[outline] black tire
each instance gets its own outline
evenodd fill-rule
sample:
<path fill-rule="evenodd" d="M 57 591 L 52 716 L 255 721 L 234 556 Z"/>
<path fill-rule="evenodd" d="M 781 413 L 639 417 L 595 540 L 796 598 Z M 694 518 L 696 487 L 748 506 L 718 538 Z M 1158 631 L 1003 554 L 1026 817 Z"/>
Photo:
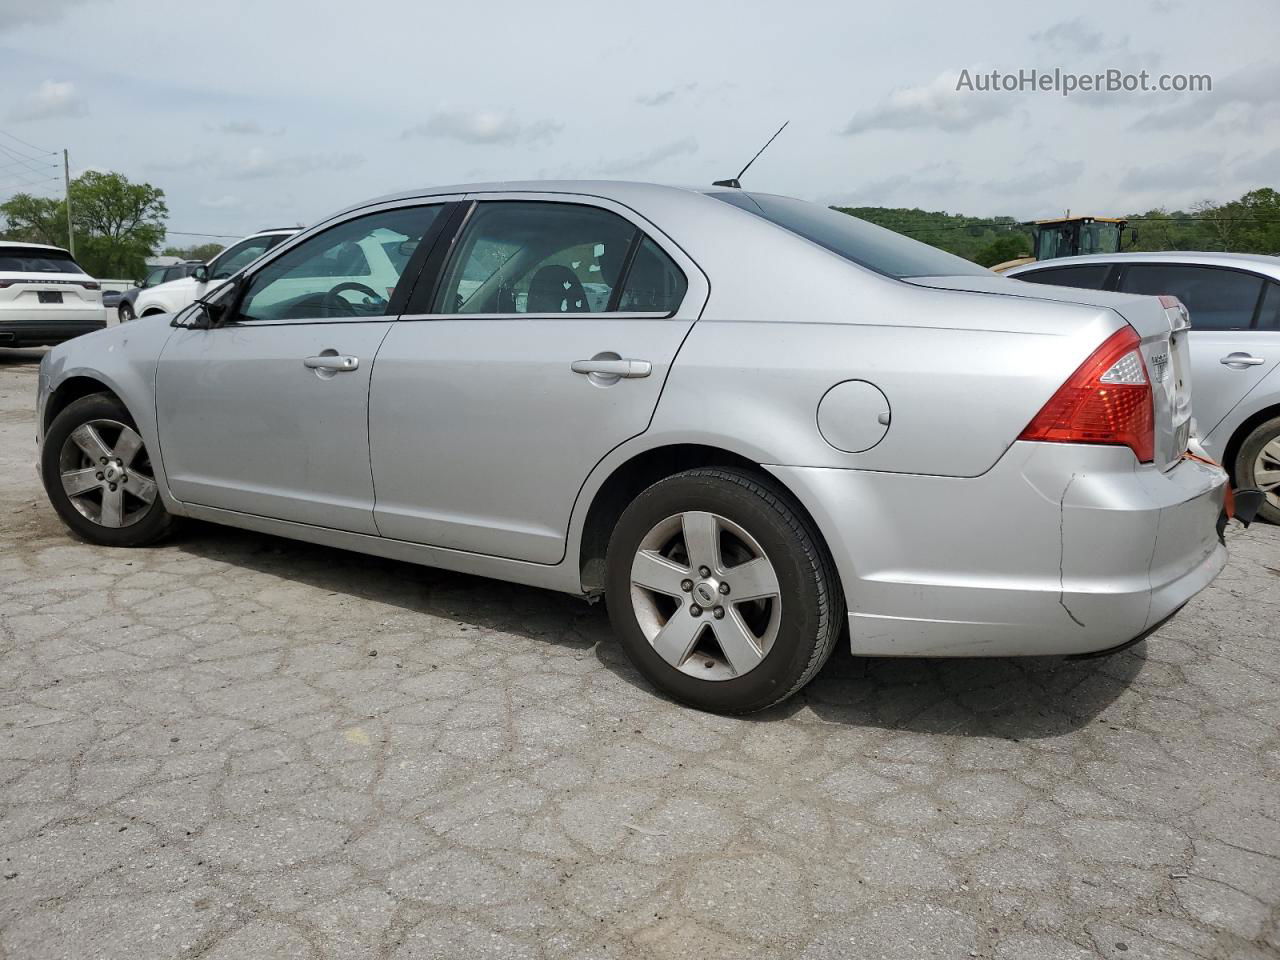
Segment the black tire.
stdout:
<path fill-rule="evenodd" d="M 135 315 L 133 309 L 128 301 L 122 301 L 118 306 L 117 310 L 119 322 L 123 323 L 131 321 L 135 319 Z"/>
<path fill-rule="evenodd" d="M 606 599 L 611 622 L 625 652 L 642 674 L 664 692 L 682 703 L 710 712 L 740 714 L 761 710 L 787 699 L 808 683 L 825 663 L 842 633 L 845 608 L 840 582 L 823 543 L 792 498 L 768 477 L 733 468 L 698 468 L 668 477 L 648 487 L 625 509 L 613 531 L 607 552 Z M 776 636 L 759 664 L 743 674 L 719 680 L 701 679 L 676 668 L 660 656 L 646 637 L 632 602 L 631 565 L 647 534 L 670 517 L 692 511 L 713 513 L 739 526 L 757 541 L 772 564 L 779 588 L 780 611 Z M 678 606 L 671 617 L 686 611 Z"/>
<path fill-rule="evenodd" d="M 1239 447 L 1234 466 L 1234 474 L 1238 488 L 1258 488 L 1258 483 L 1255 472 L 1258 459 L 1264 447 L 1280 438 L 1280 417 L 1275 417 L 1258 425 L 1246 437 Z M 1276 490 L 1272 490 L 1258 511 L 1258 517 L 1274 524 L 1280 524 L 1280 506 L 1277 502 L 1280 498 Z"/>
<path fill-rule="evenodd" d="M 167 535 L 172 528 L 174 519 L 165 508 L 158 493 L 149 507 L 135 507 L 146 511 L 139 518 L 125 526 L 109 527 L 96 522 L 78 511 L 62 486 L 61 475 L 63 449 L 70 435 L 77 427 L 95 420 L 111 420 L 136 430 L 136 423 L 122 403 L 111 394 L 99 393 L 81 398 L 70 404 L 55 417 L 46 434 L 41 452 L 41 473 L 46 492 L 57 514 L 73 533 L 92 544 L 120 547 L 137 547 L 151 544 Z M 146 450 L 143 446 L 133 462 L 141 472 L 145 465 Z"/>

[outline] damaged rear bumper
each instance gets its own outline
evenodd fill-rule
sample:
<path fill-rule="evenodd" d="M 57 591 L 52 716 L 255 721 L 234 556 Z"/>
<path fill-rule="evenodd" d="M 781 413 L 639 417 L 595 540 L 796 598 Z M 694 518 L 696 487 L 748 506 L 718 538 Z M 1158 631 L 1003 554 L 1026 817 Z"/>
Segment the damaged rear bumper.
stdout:
<path fill-rule="evenodd" d="M 972 479 L 809 468 L 770 467 L 800 498 L 825 533 L 846 592 L 853 653 L 882 656 L 985 656 L 1087 654 L 1120 646 L 1160 624 L 1215 578 L 1227 561 L 1217 530 L 1228 479 L 1219 467 L 1187 460 L 1164 472 L 1140 466 L 1125 448 L 1018 442 L 988 473 Z"/>

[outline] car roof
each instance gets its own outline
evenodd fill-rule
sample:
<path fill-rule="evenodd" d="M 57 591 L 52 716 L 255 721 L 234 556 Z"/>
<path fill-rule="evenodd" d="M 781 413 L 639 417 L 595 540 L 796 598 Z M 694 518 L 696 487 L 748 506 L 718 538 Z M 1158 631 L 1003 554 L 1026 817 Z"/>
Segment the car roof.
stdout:
<path fill-rule="evenodd" d="M 47 244 L 24 242 L 26 241 L 10 241 L 0 240 L 0 248 L 12 248 L 41 249 L 69 253 L 65 248 Z"/>
<path fill-rule="evenodd" d="M 1280 280 L 1280 257 L 1263 254 L 1235 253 L 1204 251 L 1159 251 L 1155 252 L 1132 252 L 1109 254 L 1096 254 L 1057 258 L 1052 260 L 1035 262 L 1009 270 L 1006 275 L 1011 276 L 1059 267 L 1094 264 L 1159 263 L 1232 267 L 1263 273 Z"/>

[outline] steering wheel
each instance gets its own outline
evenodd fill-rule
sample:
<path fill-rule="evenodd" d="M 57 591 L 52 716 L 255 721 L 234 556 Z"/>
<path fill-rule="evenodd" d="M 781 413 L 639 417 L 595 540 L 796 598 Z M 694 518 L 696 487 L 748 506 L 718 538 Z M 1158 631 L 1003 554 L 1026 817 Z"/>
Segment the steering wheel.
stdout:
<path fill-rule="evenodd" d="M 384 298 L 380 297 L 376 291 L 362 283 L 351 281 L 346 281 L 335 286 L 322 296 L 322 308 L 326 317 L 339 316 L 352 316 L 356 315 L 353 308 L 355 305 L 346 300 L 342 299 L 341 294 L 349 290 L 363 293 L 376 302 L 385 302 Z"/>

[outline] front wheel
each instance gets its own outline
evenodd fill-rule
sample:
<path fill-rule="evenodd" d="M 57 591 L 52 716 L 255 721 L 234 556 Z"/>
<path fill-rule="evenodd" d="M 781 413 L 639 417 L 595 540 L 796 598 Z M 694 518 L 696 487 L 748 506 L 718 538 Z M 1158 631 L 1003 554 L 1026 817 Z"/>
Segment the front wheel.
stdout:
<path fill-rule="evenodd" d="M 1257 515 L 1274 524 L 1280 524 L 1280 417 L 1276 417 L 1257 426 L 1243 441 L 1236 457 L 1234 472 L 1238 487 L 1259 489 L 1266 495 Z"/>
<path fill-rule="evenodd" d="M 765 477 L 730 468 L 702 468 L 680 473 L 651 485 L 628 506 L 615 527 L 608 547 L 606 597 L 611 622 L 628 657 L 651 682 L 673 697 L 689 705 L 714 712 L 747 713 L 781 702 L 805 685 L 828 659 L 841 632 L 844 608 L 840 586 L 821 540 L 786 493 Z"/>
<path fill-rule="evenodd" d="M 135 319 L 134 310 L 129 302 L 126 300 L 120 302 L 117 309 L 118 319 L 121 323 L 129 322 Z"/>
<path fill-rule="evenodd" d="M 99 545 L 130 547 L 149 544 L 169 533 L 173 520 L 160 499 L 148 451 L 132 417 L 122 403 L 110 394 L 94 394 L 74 401 L 55 417 L 45 437 L 41 455 L 41 476 L 52 506 L 66 525 L 83 539 Z"/>

